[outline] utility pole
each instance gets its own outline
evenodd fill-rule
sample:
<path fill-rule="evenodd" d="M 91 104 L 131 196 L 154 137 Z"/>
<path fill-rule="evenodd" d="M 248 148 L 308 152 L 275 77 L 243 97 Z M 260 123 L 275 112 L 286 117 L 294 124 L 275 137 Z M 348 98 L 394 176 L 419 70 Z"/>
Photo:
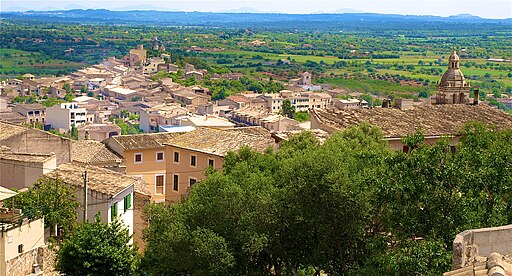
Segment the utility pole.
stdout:
<path fill-rule="evenodd" d="M 84 195 L 83 212 L 83 221 L 84 223 L 87 221 L 87 217 L 88 199 L 88 184 L 87 171 L 85 171 L 83 175 L 84 185 Z"/>

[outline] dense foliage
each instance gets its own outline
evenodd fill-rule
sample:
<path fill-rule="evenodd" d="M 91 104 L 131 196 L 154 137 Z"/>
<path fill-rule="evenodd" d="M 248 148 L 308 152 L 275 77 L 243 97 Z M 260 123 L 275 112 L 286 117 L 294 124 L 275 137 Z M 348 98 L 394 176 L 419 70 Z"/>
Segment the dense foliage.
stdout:
<path fill-rule="evenodd" d="M 66 184 L 60 179 L 55 179 L 43 176 L 35 182 L 33 187 L 29 188 L 27 192 L 21 192 L 12 198 L 5 200 L 4 203 L 7 206 L 12 206 L 22 209 L 25 216 L 30 219 L 35 218 L 40 216 L 44 216 L 45 227 L 52 229 L 57 226 L 65 230 L 66 235 L 76 222 L 78 204 L 74 188 Z"/>
<path fill-rule="evenodd" d="M 391 152 L 378 129 L 365 125 L 336 133 L 321 146 L 309 132 L 293 137 L 278 150 L 259 153 L 246 148 L 237 153 L 228 153 L 222 171 L 210 172 L 207 178 L 194 186 L 187 201 L 169 206 L 151 205 L 148 209 L 150 225 L 145 234 L 148 243 L 140 270 L 151 275 L 187 274 L 192 275 L 285 275 L 292 274 L 310 275 L 325 272 L 331 275 L 437 275 L 449 270 L 453 238 L 458 232 L 471 228 L 504 225 L 512 222 L 512 130 L 494 131 L 481 124 L 470 124 L 461 131 L 461 140 L 454 153 L 445 139 L 434 145 L 421 144 L 421 132 L 404 140 L 411 147 L 409 153 Z"/>
<path fill-rule="evenodd" d="M 88 275 L 92 276 L 115 275 L 130 275 L 134 270 L 136 263 L 136 250 L 133 246 L 129 244 L 130 238 L 128 234 L 128 230 L 124 228 L 121 222 L 116 220 L 110 223 L 102 223 L 99 215 L 97 215 L 94 223 L 85 223 L 76 228 L 74 232 L 62 245 L 57 258 L 57 269 L 61 272 L 67 275 Z"/>

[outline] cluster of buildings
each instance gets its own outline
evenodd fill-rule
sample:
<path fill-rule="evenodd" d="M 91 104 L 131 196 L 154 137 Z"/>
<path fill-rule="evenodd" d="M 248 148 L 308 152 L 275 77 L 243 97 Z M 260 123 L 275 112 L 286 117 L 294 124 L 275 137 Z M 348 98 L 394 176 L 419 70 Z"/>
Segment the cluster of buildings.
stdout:
<path fill-rule="evenodd" d="M 479 121 L 492 124 L 500 128 L 512 128 L 512 116 L 501 111 L 478 102 L 478 91 L 471 92 L 459 67 L 460 61 L 455 52 L 451 55 L 449 68 L 437 86 L 437 92 L 432 105 L 417 106 L 410 100 L 398 99 L 394 102 L 386 101 L 380 108 L 369 108 L 366 102 L 353 99 L 337 99 L 328 93 L 307 91 L 302 86 L 311 86 L 311 75 L 305 74 L 288 89 L 275 94 L 241 93 L 213 103 L 208 90 L 200 87 L 184 87 L 168 79 L 153 81 L 146 76 L 132 71 L 132 67 L 141 68 L 140 64 L 147 64 L 145 50 L 139 46 L 125 60 L 108 59 L 102 64 L 85 69 L 65 78 L 71 86 L 85 85 L 90 93 L 76 98 L 71 102 L 60 103 L 48 108 L 40 104 L 0 105 L 4 109 L 20 118 L 17 122 L 13 117 L 0 115 L 0 202 L 14 194 L 11 189 L 23 190 L 29 188 L 39 177 L 58 178 L 75 190 L 82 207 L 77 210 L 80 222 L 85 218 L 91 220 L 97 212 L 101 211 L 103 221 L 121 220 L 133 235 L 133 242 L 143 245 L 142 230 L 148 223 L 142 212 L 148 202 L 177 202 L 185 199 L 192 188 L 205 178 L 205 174 L 209 169 L 220 170 L 227 153 L 247 146 L 259 151 L 274 149 L 291 134 L 303 131 L 303 127 L 296 121 L 282 115 L 283 102 L 288 101 L 297 112 L 309 112 L 311 119 L 311 131 L 323 139 L 331 133 L 364 123 L 380 126 L 391 149 L 408 151 L 401 138 L 419 129 L 424 131 L 426 143 L 433 143 L 442 137 L 451 137 L 454 148 L 458 140 L 458 131 L 466 122 Z M 13 264 L 21 262 L 37 267 L 44 252 L 44 241 L 51 233 L 44 229 L 43 218 L 27 220 L 21 211 L 0 207 L 0 251 L 0 271 L 13 272 Z M 20 88 L 6 93 L 25 93 L 26 89 L 37 91 L 61 91 L 64 86 L 60 80 L 52 79 L 49 86 L 37 86 L 34 78 L 26 76 L 32 82 L 11 81 L 3 87 Z M 139 121 L 143 134 L 121 135 L 121 128 L 107 121 L 112 115 L 122 119 L 127 113 L 141 116 Z M 19 123 L 49 125 L 54 129 L 65 132 L 76 126 L 79 140 L 72 140 L 38 129 L 20 125 Z M 201 73 L 188 65 L 189 72 Z"/>
<path fill-rule="evenodd" d="M 113 117 L 122 119 L 130 124 L 138 124 L 141 130 L 146 133 L 165 131 L 175 132 L 180 130 L 201 127 L 213 127 L 221 129 L 233 128 L 237 126 L 261 126 L 273 132 L 287 131 L 300 129 L 298 122 L 281 115 L 283 102 L 288 99 L 296 112 L 306 112 L 311 109 L 325 108 L 333 104 L 332 96 L 323 92 L 312 92 L 311 73 L 305 72 L 300 79 L 290 81 L 290 90 L 284 90 L 274 94 L 261 94 L 253 92 L 246 92 L 218 101 L 212 101 L 209 89 L 198 86 L 186 87 L 175 82 L 170 78 L 155 79 L 150 77 L 160 71 L 175 73 L 182 69 L 185 78 L 194 78 L 199 81 L 209 72 L 203 69 L 197 69 L 191 64 L 187 64 L 181 69 L 176 65 L 169 63 L 169 56 L 163 53 L 160 57 L 149 58 L 142 44 L 122 59 L 108 58 L 100 64 L 79 70 L 65 77 L 53 78 L 36 78 L 28 73 L 21 79 L 12 79 L 0 85 L 0 119 L 14 123 L 23 123 L 48 130 L 53 129 L 61 133 L 71 134 L 74 130 L 78 132 L 79 139 L 93 139 L 99 141 L 121 133 L 121 129 L 111 122 Z M 13 99 L 18 96 L 29 96 L 32 95 L 55 99 L 56 103 L 51 108 L 38 103 L 13 104 Z M 212 74 L 211 79 L 239 80 L 245 75 L 238 73 Z M 76 96 L 70 102 L 64 102 L 60 99 L 69 94 Z M 127 114 L 138 115 L 132 121 Z M 158 38 L 153 42 L 158 45 Z"/>

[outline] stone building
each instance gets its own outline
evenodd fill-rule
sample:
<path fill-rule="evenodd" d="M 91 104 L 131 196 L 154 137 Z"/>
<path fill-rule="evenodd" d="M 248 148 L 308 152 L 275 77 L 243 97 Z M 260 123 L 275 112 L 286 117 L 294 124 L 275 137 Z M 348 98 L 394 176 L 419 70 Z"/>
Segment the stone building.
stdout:
<path fill-rule="evenodd" d="M 2 121 L 0 121 L 0 144 L 10 148 L 13 152 L 26 153 L 47 154 L 54 153 L 56 157 L 57 166 L 63 163 L 70 162 L 71 160 L 71 146 L 72 140 L 62 137 L 37 129 L 22 126 Z"/>
<path fill-rule="evenodd" d="M 466 82 L 465 78 L 463 74 L 460 69 L 460 59 L 455 50 L 449 58 L 449 63 L 448 70 L 444 73 L 440 82 L 436 85 L 436 89 L 435 104 L 468 104 L 470 95 L 470 84 Z"/>
<path fill-rule="evenodd" d="M 399 150 L 408 151 L 407 146 L 403 143 L 402 138 L 419 130 L 423 131 L 426 144 L 434 144 L 440 139 L 446 137 L 450 138 L 451 145 L 455 147 L 459 139 L 459 130 L 467 123 L 475 121 L 493 125 L 498 129 L 512 128 L 512 115 L 487 105 L 472 105 L 459 104 L 455 105 L 447 105 L 417 106 L 409 109 L 387 108 L 355 109 L 356 110 L 344 109 L 315 109 L 310 111 L 311 117 L 311 129 L 320 129 L 330 133 L 366 123 L 379 127 L 383 131 L 384 139 L 388 141 L 390 147 L 394 150 Z"/>
<path fill-rule="evenodd" d="M 512 225 L 508 225 L 498 227 L 467 230 L 458 234 L 455 238 L 453 244 L 453 248 L 452 271 L 444 273 L 444 276 L 471 276 L 484 275 L 501 276 L 512 275 Z"/>

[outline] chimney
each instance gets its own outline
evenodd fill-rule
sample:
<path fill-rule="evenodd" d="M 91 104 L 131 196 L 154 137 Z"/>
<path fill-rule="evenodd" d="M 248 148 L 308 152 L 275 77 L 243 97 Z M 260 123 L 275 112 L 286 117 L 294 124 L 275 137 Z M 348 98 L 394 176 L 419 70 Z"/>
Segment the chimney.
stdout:
<path fill-rule="evenodd" d="M 476 87 L 473 91 L 474 95 L 472 96 L 474 96 L 473 103 L 474 105 L 478 105 L 479 101 L 479 89 L 477 88 Z"/>
<path fill-rule="evenodd" d="M 390 108 L 391 104 L 391 100 L 389 99 L 384 99 L 382 103 L 382 108 Z"/>

